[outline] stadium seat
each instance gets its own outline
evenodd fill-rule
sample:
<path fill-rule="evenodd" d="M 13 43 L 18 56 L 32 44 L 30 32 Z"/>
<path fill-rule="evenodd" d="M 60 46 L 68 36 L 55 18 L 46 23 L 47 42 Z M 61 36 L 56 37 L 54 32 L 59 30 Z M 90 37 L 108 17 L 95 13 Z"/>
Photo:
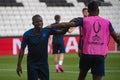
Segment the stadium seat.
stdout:
<path fill-rule="evenodd" d="M 22 36 L 23 33 L 30 28 L 32 28 L 33 27 L 31 19 L 33 15 L 38 14 L 39 14 L 43 17 L 44 25 L 45 26 L 50 24 L 54 22 L 54 15 L 56 14 L 60 14 L 61 16 L 61 20 L 62 22 L 66 21 L 70 21 L 72 18 L 82 16 L 82 8 L 86 7 L 84 3 L 85 2 L 83 2 L 79 0 L 0 0 L 0 36 Z M 120 23 L 120 9 L 119 4 L 120 6 L 120 1 L 118 0 L 105 0 L 104 3 L 106 2 L 108 3 L 112 3 L 112 6 L 100 6 L 100 16 L 104 17 L 110 20 L 113 25 L 113 26 L 118 33 L 120 33 L 120 27 L 119 29 Z M 78 35 L 79 33 L 78 29 L 74 29 L 76 30 L 74 31 L 70 34 L 67 33 L 67 35 Z"/>
<path fill-rule="evenodd" d="M 17 3 L 16 0 L 0 0 L 0 6 L 7 6 L 5 7 L 12 6 L 10 7 L 15 6 L 23 6 L 23 4 L 21 3 Z"/>
<path fill-rule="evenodd" d="M 104 0 L 94 0 L 98 2 L 97 3 L 100 5 L 98 6 L 111 6 L 113 5 L 109 2 L 105 2 Z M 87 6 L 90 1 L 93 1 L 91 0 L 76 0 L 79 2 L 85 2 L 83 3 Z"/>

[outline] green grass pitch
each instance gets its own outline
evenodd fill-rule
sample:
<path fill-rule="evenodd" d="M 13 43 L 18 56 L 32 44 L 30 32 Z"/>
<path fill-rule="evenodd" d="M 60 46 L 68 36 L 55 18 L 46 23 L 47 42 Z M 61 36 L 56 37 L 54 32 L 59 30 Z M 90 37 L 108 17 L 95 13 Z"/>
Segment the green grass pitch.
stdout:
<path fill-rule="evenodd" d="M 65 54 L 65 58 L 64 60 L 63 67 L 65 71 L 64 73 L 56 73 L 55 70 L 55 66 L 53 60 L 53 55 L 49 55 L 49 60 L 50 76 L 50 80 L 77 80 L 78 75 L 79 71 L 78 66 L 79 59 L 77 55 L 78 54 Z M 26 73 L 26 57 L 25 55 L 22 63 L 23 72 L 21 77 L 18 77 L 16 73 L 16 69 L 17 59 L 19 57 L 15 56 L 0 56 L 0 80 L 27 80 Z M 106 75 L 103 78 L 103 80 L 120 80 L 120 53 L 112 53 L 108 54 L 108 55 L 105 61 L 106 61 L 105 66 L 106 71 L 105 69 L 106 74 L 105 72 Z M 92 80 L 91 77 L 92 79 L 91 73 L 88 73 L 87 78 L 86 76 L 86 80 Z"/>

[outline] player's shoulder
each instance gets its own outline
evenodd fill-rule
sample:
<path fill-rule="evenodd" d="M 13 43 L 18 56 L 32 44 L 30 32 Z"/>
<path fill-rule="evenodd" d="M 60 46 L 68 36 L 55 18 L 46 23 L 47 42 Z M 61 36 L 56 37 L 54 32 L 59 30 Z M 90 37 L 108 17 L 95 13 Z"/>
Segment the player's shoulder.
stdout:
<path fill-rule="evenodd" d="M 96 16 L 99 18 L 103 21 L 107 21 L 108 23 L 111 22 L 107 19 L 103 17 L 99 16 Z"/>
<path fill-rule="evenodd" d="M 33 28 L 29 29 L 24 33 L 31 33 L 33 29 Z"/>
<path fill-rule="evenodd" d="M 25 31 L 23 35 L 28 35 L 32 33 L 33 29 L 32 27 L 31 29 L 29 29 L 26 31 Z"/>
<path fill-rule="evenodd" d="M 57 24 L 59 23 L 55 22 L 50 25 L 53 25 Z"/>
<path fill-rule="evenodd" d="M 82 17 L 76 17 L 79 18 L 84 18 Z"/>
<path fill-rule="evenodd" d="M 84 18 L 82 17 L 77 17 L 73 19 L 79 20 L 78 19 L 80 20 Z"/>
<path fill-rule="evenodd" d="M 107 25 L 111 25 L 111 24 L 110 20 L 106 19 L 107 18 L 100 17 L 104 23 L 109 24 Z"/>
<path fill-rule="evenodd" d="M 44 27 L 43 29 L 42 27 L 42 31 L 43 31 L 47 32 L 51 30 L 51 28 Z"/>

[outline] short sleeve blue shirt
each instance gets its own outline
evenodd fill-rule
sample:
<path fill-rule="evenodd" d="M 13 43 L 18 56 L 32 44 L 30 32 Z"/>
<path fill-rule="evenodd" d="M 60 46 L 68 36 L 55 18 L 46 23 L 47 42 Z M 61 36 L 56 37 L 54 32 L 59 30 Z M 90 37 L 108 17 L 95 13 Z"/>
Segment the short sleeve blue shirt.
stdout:
<path fill-rule="evenodd" d="M 64 44 L 63 37 L 65 36 L 62 34 L 55 34 L 53 37 L 53 44 L 60 43 L 60 44 Z M 52 29 L 59 30 L 59 28 L 58 28 L 54 28 Z M 51 25 L 57 24 L 59 23 L 56 23 L 58 22 L 54 23 Z"/>
<path fill-rule="evenodd" d="M 34 30 L 32 29 L 29 30 L 24 33 L 22 42 L 21 46 L 24 47 L 28 46 L 28 59 L 27 59 L 29 63 L 41 63 L 42 64 L 47 63 L 48 53 L 48 41 L 49 35 L 51 35 L 55 34 L 56 30 L 52 29 L 44 28 L 43 27 L 40 33 L 41 34 L 36 34 L 32 31 Z"/>

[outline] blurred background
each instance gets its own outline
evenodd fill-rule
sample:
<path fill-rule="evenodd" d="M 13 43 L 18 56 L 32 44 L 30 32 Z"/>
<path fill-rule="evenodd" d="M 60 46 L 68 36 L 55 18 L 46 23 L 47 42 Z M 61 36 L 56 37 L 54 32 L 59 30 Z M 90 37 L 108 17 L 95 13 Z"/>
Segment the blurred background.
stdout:
<path fill-rule="evenodd" d="M 19 78 L 16 73 L 17 56 L 19 52 L 21 45 L 22 36 L 25 31 L 31 28 L 33 28 L 32 21 L 32 16 L 36 14 L 42 15 L 44 23 L 44 27 L 49 24 L 54 23 L 54 16 L 57 14 L 61 15 L 61 22 L 71 21 L 70 20 L 75 17 L 82 17 L 82 9 L 87 6 L 87 4 L 92 0 L 0 0 L 0 80 L 27 80 L 26 61 L 26 57 L 24 57 L 22 67 L 23 65 L 23 73 L 21 77 Z M 69 33 L 65 34 L 64 39 L 65 46 L 66 52 L 69 54 L 65 54 L 65 61 L 63 66 L 65 70 L 65 72 L 64 73 L 56 74 L 55 71 L 53 59 L 53 55 L 47 55 L 49 56 L 48 58 L 50 70 L 50 80 L 77 80 L 79 70 L 78 66 L 79 58 L 77 55 L 79 38 L 79 29 L 77 28 L 71 33 Z M 103 80 L 120 80 L 120 47 L 116 44 L 112 38 L 110 38 L 109 49 L 109 53 L 112 53 L 107 56 L 105 67 L 106 71 L 106 74 Z M 98 2 L 100 10 L 100 16 L 110 20 L 115 30 L 119 35 L 120 33 L 120 0 L 95 0 Z M 51 45 L 48 45 L 48 52 L 52 54 L 52 49 Z M 90 71 L 86 79 L 91 80 L 92 76 L 91 77 Z M 27 48 L 25 53 L 27 54 Z"/>
<path fill-rule="evenodd" d="M 32 21 L 32 16 L 36 14 L 40 14 L 43 18 L 44 24 L 44 26 L 48 25 L 54 22 L 54 15 L 57 14 L 61 15 L 61 22 L 70 21 L 72 18 L 77 17 L 82 17 L 82 9 L 87 6 L 87 4 L 92 0 L 0 0 L 0 55 L 15 55 L 18 53 L 20 46 L 21 41 L 23 33 L 30 28 L 33 28 Z M 119 35 L 120 33 L 120 9 L 119 4 L 120 6 L 120 0 L 96 0 L 98 3 L 100 7 L 100 16 L 110 20 L 114 28 Z M 77 28 L 71 33 L 67 33 L 65 37 L 65 41 L 66 47 L 67 52 L 77 52 L 77 45 L 79 37 L 79 29 Z M 112 39 L 110 39 L 109 51 L 112 52 L 119 52 L 120 49 Z M 49 52 L 51 51 L 51 47 L 49 47 Z M 74 46 L 69 49 L 68 47 L 70 46 Z"/>

